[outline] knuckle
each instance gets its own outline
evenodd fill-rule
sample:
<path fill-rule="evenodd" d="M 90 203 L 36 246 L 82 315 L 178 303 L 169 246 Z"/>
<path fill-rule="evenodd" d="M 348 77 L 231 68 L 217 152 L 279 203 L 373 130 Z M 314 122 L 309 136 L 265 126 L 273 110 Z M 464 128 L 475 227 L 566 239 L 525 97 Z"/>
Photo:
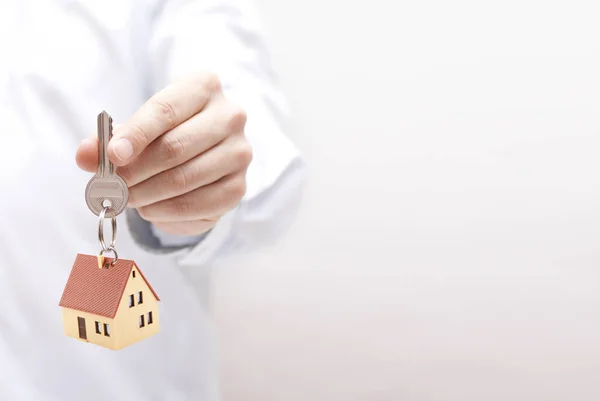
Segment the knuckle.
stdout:
<path fill-rule="evenodd" d="M 133 124 L 129 127 L 132 133 L 130 139 L 131 139 L 135 142 L 143 147 L 145 147 L 149 142 L 149 136 L 147 132 L 138 125 L 137 124 Z"/>
<path fill-rule="evenodd" d="M 174 105 L 170 102 L 165 100 L 154 100 L 154 112 L 156 113 L 156 117 L 159 121 L 164 122 L 170 127 L 174 127 L 177 118 Z"/>
<path fill-rule="evenodd" d="M 247 115 L 246 111 L 242 108 L 236 105 L 232 105 L 227 118 L 227 125 L 230 132 L 238 132 L 243 130 L 247 121 Z"/>
<path fill-rule="evenodd" d="M 222 87 L 221 82 L 219 78 L 216 74 L 212 73 L 204 73 L 201 77 L 201 81 L 203 86 L 208 89 L 212 93 L 221 91 Z"/>
<path fill-rule="evenodd" d="M 188 179 L 186 175 L 185 171 L 182 166 L 178 166 L 171 169 L 170 173 L 168 175 L 168 179 L 170 184 L 176 191 L 181 192 L 186 190 Z"/>
<path fill-rule="evenodd" d="M 234 152 L 234 157 L 237 165 L 243 168 L 248 167 L 251 162 L 253 158 L 253 149 L 251 145 L 247 141 L 243 141 L 240 145 L 238 145 Z"/>
<path fill-rule="evenodd" d="M 179 137 L 173 136 L 165 135 L 161 141 L 161 146 L 158 147 L 158 158 L 162 161 L 176 159 L 183 153 L 184 149 L 184 145 Z"/>
<path fill-rule="evenodd" d="M 174 198 L 170 201 L 170 211 L 174 214 L 178 216 L 184 216 L 189 215 L 191 210 L 191 206 L 187 198 L 183 196 L 178 197 Z"/>
<path fill-rule="evenodd" d="M 229 188 L 228 193 L 230 199 L 235 203 L 242 199 L 246 192 L 247 188 L 245 176 L 241 176 L 241 178 L 236 179 L 232 181 L 232 184 Z"/>

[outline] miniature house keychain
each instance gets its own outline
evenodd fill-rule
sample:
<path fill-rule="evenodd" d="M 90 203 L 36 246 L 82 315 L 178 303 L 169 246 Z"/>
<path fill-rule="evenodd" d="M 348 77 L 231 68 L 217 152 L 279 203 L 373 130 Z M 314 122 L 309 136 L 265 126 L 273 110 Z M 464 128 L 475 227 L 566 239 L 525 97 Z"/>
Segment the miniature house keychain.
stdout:
<path fill-rule="evenodd" d="M 101 248 L 99 255 L 77 254 L 59 304 L 62 309 L 62 317 L 65 335 L 111 349 L 118 350 L 153 335 L 159 331 L 158 303 L 159 298 L 135 262 L 131 260 L 120 259 L 115 248 L 117 228 L 117 216 L 126 208 L 128 197 L 128 189 L 126 184 L 117 174 L 113 165 L 109 160 L 107 152 L 108 143 L 112 136 L 112 119 L 104 110 L 98 117 L 99 161 L 98 171 L 87 185 L 85 195 L 88 207 L 99 218 L 98 237 Z M 111 219 L 112 235 L 110 243 L 107 247 L 104 237 L 104 219 Z M 111 253 L 113 258 L 105 257 L 105 253 Z"/>

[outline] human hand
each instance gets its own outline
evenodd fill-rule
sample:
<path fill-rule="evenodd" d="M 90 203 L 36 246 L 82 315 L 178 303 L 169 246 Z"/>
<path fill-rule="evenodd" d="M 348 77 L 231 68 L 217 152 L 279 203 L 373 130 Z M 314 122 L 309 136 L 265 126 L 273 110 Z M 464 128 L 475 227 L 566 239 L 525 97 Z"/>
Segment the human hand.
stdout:
<path fill-rule="evenodd" d="M 128 122 L 113 129 L 113 137 L 108 146 L 109 159 L 117 166 L 117 172 L 129 186 L 129 206 L 137 209 L 141 217 L 165 232 L 177 235 L 198 235 L 210 230 L 225 213 L 237 206 L 246 191 L 246 173 L 252 158 L 252 149 L 244 134 L 246 115 L 244 110 L 228 101 L 221 90 L 219 79 L 211 74 L 198 74 L 170 85 L 156 94 L 135 112 Z M 98 164 L 98 147 L 97 134 L 81 143 L 77 151 L 76 160 L 79 167 L 88 172 L 96 172 Z"/>

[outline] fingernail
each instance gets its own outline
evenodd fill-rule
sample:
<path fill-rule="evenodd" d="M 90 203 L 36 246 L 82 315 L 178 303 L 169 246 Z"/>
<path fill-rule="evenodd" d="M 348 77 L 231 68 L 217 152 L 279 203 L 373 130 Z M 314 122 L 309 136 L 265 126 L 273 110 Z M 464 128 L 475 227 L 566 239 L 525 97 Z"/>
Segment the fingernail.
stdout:
<path fill-rule="evenodd" d="M 124 138 L 119 138 L 121 139 L 117 139 L 113 145 L 113 150 L 115 154 L 119 159 L 123 161 L 127 161 L 133 154 L 133 147 L 130 141 Z"/>

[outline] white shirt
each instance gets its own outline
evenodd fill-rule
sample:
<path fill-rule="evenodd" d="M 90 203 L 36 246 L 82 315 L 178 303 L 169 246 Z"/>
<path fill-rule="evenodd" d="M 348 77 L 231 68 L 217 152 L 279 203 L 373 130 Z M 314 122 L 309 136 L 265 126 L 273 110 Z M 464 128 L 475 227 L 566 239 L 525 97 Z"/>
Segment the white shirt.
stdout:
<path fill-rule="evenodd" d="M 269 68 L 268 57 L 255 9 L 245 0 L 161 1 L 8 0 L 0 3 L 0 113 L 2 117 L 0 171 L 0 400 L 49 400 L 208 400 L 216 398 L 213 338 L 203 300 L 202 281 L 197 279 L 203 269 L 223 256 L 278 236 L 292 219 L 304 167 L 296 149 L 282 133 L 286 107 Z M 118 352 L 64 337 L 58 302 L 77 253 L 98 254 L 97 217 L 88 210 L 84 198 L 85 185 L 92 175 L 78 170 L 73 157 L 80 141 L 96 132 L 96 114 L 106 109 L 117 123 L 125 121 L 149 96 L 182 75 L 203 70 L 220 75 L 226 95 L 246 109 L 249 117 L 245 132 L 253 147 L 254 158 L 247 175 L 248 192 L 237 209 L 228 214 L 202 239 L 172 238 L 144 225 L 136 214 L 120 215 L 117 247 L 120 257 L 135 260 L 160 297 L 161 333 Z M 165 246 L 193 243 L 192 247 L 164 254 Z"/>

